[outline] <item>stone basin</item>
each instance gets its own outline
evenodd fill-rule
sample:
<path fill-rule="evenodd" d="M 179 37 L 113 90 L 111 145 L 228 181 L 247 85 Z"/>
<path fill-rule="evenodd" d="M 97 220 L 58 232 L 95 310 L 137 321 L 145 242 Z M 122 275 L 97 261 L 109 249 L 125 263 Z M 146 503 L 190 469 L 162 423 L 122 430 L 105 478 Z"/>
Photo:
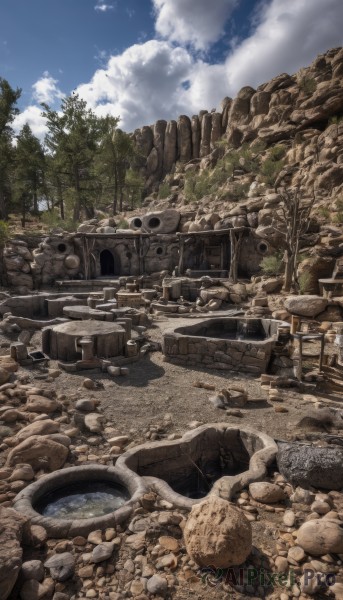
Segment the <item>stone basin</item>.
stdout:
<path fill-rule="evenodd" d="M 79 343 L 83 339 L 87 339 L 92 341 L 92 355 L 98 358 L 102 358 L 106 359 L 125 354 L 125 345 L 127 340 L 127 336 L 124 329 L 121 325 L 111 322 L 92 320 L 85 320 L 81 321 L 71 321 L 48 327 L 43 330 L 42 339 L 43 352 L 52 359 L 64 361 L 75 361 L 80 359 L 82 355 L 82 350 Z"/>
<path fill-rule="evenodd" d="M 71 537 L 78 535 L 87 535 L 95 529 L 103 529 L 114 526 L 123 522 L 130 516 L 133 504 L 146 491 L 142 479 L 129 471 L 119 473 L 115 467 L 109 467 L 98 465 L 86 465 L 58 470 L 31 484 L 19 493 L 15 498 L 14 509 L 31 518 L 32 523 L 42 525 L 47 531 L 50 537 L 58 538 Z"/>
<path fill-rule="evenodd" d="M 266 475 L 268 466 L 275 458 L 278 448 L 274 440 L 264 433 L 245 428 L 230 427 L 227 423 L 217 423 L 202 426 L 185 434 L 182 438 L 174 441 L 151 442 L 130 449 L 118 458 L 116 468 L 122 473 L 129 471 L 142 477 L 146 485 L 153 488 L 165 499 L 175 506 L 189 509 L 209 494 L 216 494 L 229 501 L 235 493 L 252 482 L 262 480 Z"/>
<path fill-rule="evenodd" d="M 164 332 L 163 339 L 163 353 L 167 359 L 185 365 L 253 373 L 258 374 L 265 373 L 271 358 L 277 339 L 279 327 L 286 324 L 281 321 L 270 319 L 262 319 L 227 317 L 220 318 L 216 317 L 198 320 L 195 324 L 175 327 Z"/>

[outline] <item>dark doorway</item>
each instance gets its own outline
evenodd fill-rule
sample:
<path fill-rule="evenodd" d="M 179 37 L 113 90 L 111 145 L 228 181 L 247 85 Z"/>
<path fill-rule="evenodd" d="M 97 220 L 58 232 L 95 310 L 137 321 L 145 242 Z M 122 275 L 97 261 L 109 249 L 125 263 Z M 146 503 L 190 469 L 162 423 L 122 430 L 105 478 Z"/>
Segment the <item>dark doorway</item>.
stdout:
<path fill-rule="evenodd" d="M 100 253 L 100 260 L 101 276 L 108 276 L 119 275 L 119 271 L 118 273 L 116 273 L 115 262 L 114 256 L 111 251 L 110 251 L 106 249 Z"/>

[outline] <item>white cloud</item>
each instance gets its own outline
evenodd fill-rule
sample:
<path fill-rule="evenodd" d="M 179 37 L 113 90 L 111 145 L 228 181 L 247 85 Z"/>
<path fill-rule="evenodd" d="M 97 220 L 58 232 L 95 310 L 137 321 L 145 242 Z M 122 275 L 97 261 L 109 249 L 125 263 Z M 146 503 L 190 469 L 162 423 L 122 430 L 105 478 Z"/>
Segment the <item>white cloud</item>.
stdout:
<path fill-rule="evenodd" d="M 115 4 L 107 4 L 101 0 L 97 0 L 97 2 L 94 8 L 97 11 L 103 12 L 107 12 L 108 10 L 112 10 L 115 8 Z"/>
<path fill-rule="evenodd" d="M 182 83 L 189 78 L 194 64 L 194 60 L 188 51 L 179 47 L 173 47 L 169 42 L 163 41 L 151 40 L 142 44 L 137 44 L 127 49 L 123 54 L 112 57 L 108 62 L 106 69 L 98 69 L 90 82 L 79 86 L 76 90 L 98 114 L 105 114 L 107 110 L 112 115 L 121 116 L 121 126 L 129 131 L 144 124 L 152 123 L 158 118 L 171 118 L 190 108 L 187 96 L 188 92 L 183 88 Z"/>
<path fill-rule="evenodd" d="M 130 47 L 121 54 L 110 57 L 105 66 L 96 70 L 91 80 L 78 86 L 76 90 L 89 104 L 98 115 L 110 114 L 121 117 L 120 127 L 128 131 L 152 123 L 161 118 L 174 120 L 181 114 L 192 115 L 202 109 L 212 110 L 227 95 L 234 96 L 242 86 L 249 85 L 256 86 L 283 72 L 293 73 L 301 67 L 306 66 L 319 54 L 332 47 L 342 45 L 343 17 L 343 5 L 341 0 L 313 0 L 298 0 L 270 0 L 262 2 L 251 24 L 252 30 L 248 38 L 231 47 L 225 60 L 219 64 L 211 64 L 198 57 L 192 50 L 172 43 L 175 32 L 188 43 L 193 40 L 193 47 L 210 43 L 209 35 L 213 41 L 220 33 L 221 27 L 202 35 L 198 25 L 195 4 L 200 12 L 203 0 L 187 0 L 187 6 L 194 8 L 193 20 L 185 21 L 185 0 L 154 0 L 155 6 L 159 5 L 161 9 L 157 16 L 157 24 L 163 8 L 167 9 L 173 4 L 175 12 L 175 24 L 185 22 L 185 29 L 176 24 L 168 40 L 148 40 Z M 40 108 L 31 105 L 15 121 L 23 125 L 26 118 L 37 135 L 42 135 L 44 124 Z M 56 81 L 46 73 L 35 85 L 36 97 L 61 97 Z M 228 7 L 228 2 L 212 0 L 211 7 Z"/>
<path fill-rule="evenodd" d="M 193 46 L 196 50 L 205 50 L 222 36 L 224 27 L 238 0 L 153 0 L 153 3 L 156 15 L 156 22 L 155 27 L 157 33 L 171 41 Z"/>
<path fill-rule="evenodd" d="M 54 79 L 46 70 L 41 78 L 34 83 L 32 87 L 33 89 L 33 96 L 34 100 L 40 103 L 44 103 L 51 104 L 57 99 L 63 98 L 64 95 L 61 91 L 57 86 L 58 80 Z"/>
<path fill-rule="evenodd" d="M 311 0 L 310 7 L 308 0 L 273 0 L 263 6 L 254 32 L 232 51 L 226 61 L 228 91 L 231 95 L 236 93 L 240 87 L 247 85 L 255 86 L 282 72 L 294 73 L 301 67 L 307 66 L 317 55 L 332 47 L 339 46 L 343 44 L 343 5 L 341 0 Z"/>
<path fill-rule="evenodd" d="M 14 130 L 17 135 L 24 125 L 28 123 L 32 130 L 33 134 L 42 140 L 47 132 L 46 119 L 42 115 L 42 109 L 37 106 L 31 105 L 26 108 L 23 112 L 16 116 L 12 124 Z"/>

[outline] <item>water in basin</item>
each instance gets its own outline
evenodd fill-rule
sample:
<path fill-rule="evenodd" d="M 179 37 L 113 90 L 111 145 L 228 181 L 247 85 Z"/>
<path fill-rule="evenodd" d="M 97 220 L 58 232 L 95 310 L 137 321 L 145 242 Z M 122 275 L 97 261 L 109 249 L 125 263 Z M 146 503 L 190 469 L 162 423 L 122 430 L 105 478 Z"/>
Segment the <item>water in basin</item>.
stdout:
<path fill-rule="evenodd" d="M 116 510 L 128 500 L 129 496 L 125 488 L 117 484 L 106 482 L 82 482 L 69 485 L 44 495 L 38 502 L 35 508 L 41 514 L 46 517 L 61 519 L 85 519 L 103 516 Z"/>

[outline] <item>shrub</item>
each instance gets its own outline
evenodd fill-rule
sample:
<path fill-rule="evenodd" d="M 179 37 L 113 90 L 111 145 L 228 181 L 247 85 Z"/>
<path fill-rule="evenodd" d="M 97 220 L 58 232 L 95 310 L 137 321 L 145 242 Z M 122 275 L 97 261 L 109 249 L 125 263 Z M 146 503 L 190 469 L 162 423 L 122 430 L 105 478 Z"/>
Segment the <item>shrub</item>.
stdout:
<path fill-rule="evenodd" d="M 264 275 L 273 276 L 279 275 L 281 273 L 283 264 L 283 256 L 281 252 L 277 252 L 268 256 L 264 257 L 260 265 L 261 270 Z"/>
<path fill-rule="evenodd" d="M 299 289 L 300 294 L 305 294 L 311 291 L 312 278 L 311 274 L 307 272 L 304 272 L 299 275 L 298 279 L 298 283 Z"/>
<path fill-rule="evenodd" d="M 117 228 L 120 229 L 127 229 L 129 228 L 129 224 L 127 220 L 125 218 L 121 218 L 118 222 L 117 224 Z"/>
<path fill-rule="evenodd" d="M 0 247 L 3 247 L 5 244 L 9 236 L 9 232 L 8 225 L 5 221 L 1 220 L 0 221 Z"/>
<path fill-rule="evenodd" d="M 41 216 L 41 220 L 48 228 L 50 230 L 57 228 L 63 229 L 63 230 L 71 232 L 76 230 L 78 224 L 70 218 L 67 218 L 63 221 L 58 214 L 52 210 L 43 212 Z"/>
<path fill-rule="evenodd" d="M 170 194 L 171 193 L 170 186 L 168 183 L 164 182 L 159 187 L 158 195 L 160 199 L 164 199 L 167 198 Z"/>
<path fill-rule="evenodd" d="M 277 177 L 284 165 L 283 160 L 274 160 L 268 157 L 263 163 L 261 169 L 261 173 L 263 177 L 263 181 L 269 185 L 273 186 L 275 182 Z"/>
<path fill-rule="evenodd" d="M 299 83 L 299 87 L 305 94 L 309 95 L 314 93 L 317 87 L 317 84 L 315 80 L 311 77 L 305 75 L 300 79 Z"/>
<path fill-rule="evenodd" d="M 331 211 L 326 207 L 320 207 L 318 210 L 318 212 L 323 218 L 328 219 L 330 217 Z"/>

